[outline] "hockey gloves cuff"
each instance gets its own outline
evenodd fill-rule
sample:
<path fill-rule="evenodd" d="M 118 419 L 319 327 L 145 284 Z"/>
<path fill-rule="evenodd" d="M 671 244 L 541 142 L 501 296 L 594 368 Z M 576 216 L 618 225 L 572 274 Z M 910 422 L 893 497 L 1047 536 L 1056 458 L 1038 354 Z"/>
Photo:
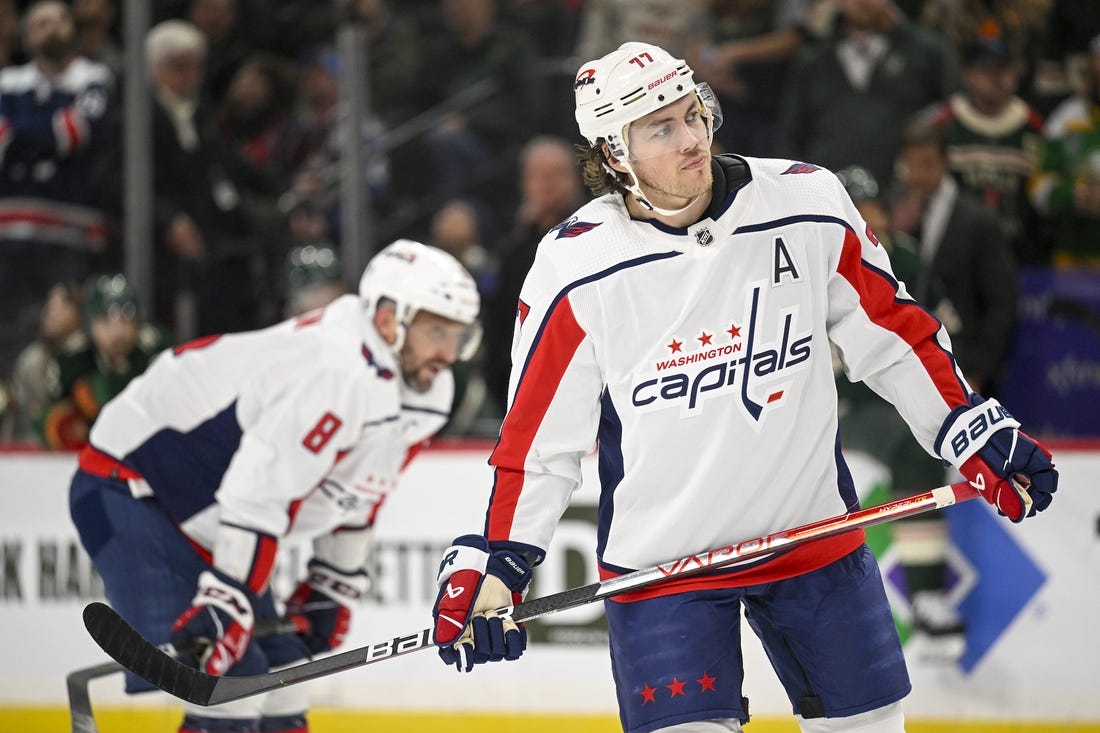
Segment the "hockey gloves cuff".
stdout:
<path fill-rule="evenodd" d="M 255 621 L 253 606 L 254 596 L 239 583 L 218 571 L 208 570 L 200 574 L 192 605 L 179 616 L 173 624 L 170 640 L 180 656 L 181 661 L 212 675 L 223 675 L 245 658 Z M 250 664 L 247 670 L 242 669 L 240 673 L 261 673 L 267 671 L 260 655 L 257 665 Z"/>
<path fill-rule="evenodd" d="M 362 597 L 370 587 L 370 579 L 365 571 L 345 572 L 316 559 L 309 562 L 307 579 L 301 583 L 287 601 L 286 612 L 298 628 L 299 634 L 311 653 L 315 655 L 336 649 L 342 644 L 350 626 L 351 609 Z"/>
<path fill-rule="evenodd" d="M 1016 523 L 1047 509 L 1057 488 L 1058 474 L 1051 460 L 1051 453 L 1035 440 L 1019 429 L 1019 424 L 997 400 L 985 400 L 976 394 L 971 396 L 970 405 L 957 407 L 949 415 L 937 439 L 936 448 L 944 459 L 956 466 L 963 475 L 997 511 Z"/>
<path fill-rule="evenodd" d="M 526 648 L 527 630 L 510 619 L 511 607 L 521 602 L 532 575 L 530 565 L 517 553 L 507 550 L 492 551 L 487 540 L 480 535 L 466 535 L 456 539 L 444 555 L 437 579 L 440 590 L 433 610 L 434 619 L 433 642 L 438 646 L 441 659 L 461 671 L 470 671 L 476 663 L 518 659 Z"/>

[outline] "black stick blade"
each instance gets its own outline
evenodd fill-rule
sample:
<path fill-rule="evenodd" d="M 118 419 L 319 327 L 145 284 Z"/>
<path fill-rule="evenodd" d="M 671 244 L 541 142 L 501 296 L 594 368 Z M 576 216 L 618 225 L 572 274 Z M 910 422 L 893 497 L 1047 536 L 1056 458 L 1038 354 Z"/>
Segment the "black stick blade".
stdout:
<path fill-rule="evenodd" d="M 148 641 L 115 611 L 104 603 L 94 602 L 86 606 L 83 613 L 84 624 L 90 635 L 104 651 L 126 669 L 171 695 L 198 705 L 208 705 L 218 678 L 204 674 L 183 664 Z"/>

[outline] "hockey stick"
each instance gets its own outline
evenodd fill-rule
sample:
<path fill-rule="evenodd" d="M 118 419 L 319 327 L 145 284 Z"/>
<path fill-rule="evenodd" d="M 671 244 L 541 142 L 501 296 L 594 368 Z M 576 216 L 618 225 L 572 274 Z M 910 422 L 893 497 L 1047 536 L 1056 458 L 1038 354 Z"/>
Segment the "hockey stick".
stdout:
<path fill-rule="evenodd" d="M 182 664 L 146 640 L 112 609 L 103 603 L 90 603 L 83 612 L 85 626 L 98 644 L 124 667 L 172 695 L 200 706 L 216 705 L 432 647 L 430 628 L 273 672 L 254 676 L 222 677 L 209 675 Z M 497 612 L 510 615 L 518 623 L 646 587 L 670 578 L 681 578 L 751 560 L 819 539 L 956 504 L 977 497 L 977 491 L 966 481 L 937 488 L 920 494 L 701 553 L 578 588 L 528 601 Z"/>
<path fill-rule="evenodd" d="M 99 733 L 93 714 L 89 692 L 89 685 L 92 680 L 125 671 L 126 667 L 113 660 L 76 670 L 66 675 L 66 685 L 68 694 L 72 733 Z M 286 619 L 262 619 L 256 622 L 255 638 L 284 633 L 293 633 L 299 630 L 292 620 Z M 165 650 L 171 655 L 177 653 L 167 644 Z"/>

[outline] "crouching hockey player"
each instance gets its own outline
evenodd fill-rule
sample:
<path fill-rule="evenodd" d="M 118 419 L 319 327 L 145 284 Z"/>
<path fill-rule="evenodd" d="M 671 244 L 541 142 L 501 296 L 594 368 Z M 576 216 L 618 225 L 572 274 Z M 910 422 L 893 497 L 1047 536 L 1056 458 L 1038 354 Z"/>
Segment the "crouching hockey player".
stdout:
<path fill-rule="evenodd" d="M 71 513 L 82 542 L 103 578 L 109 603 L 152 643 L 171 642 L 191 664 L 210 674 L 249 675 L 283 667 L 338 647 L 348 630 L 350 612 L 367 589 L 368 536 L 375 515 L 410 454 L 446 423 L 453 396 L 452 364 L 477 349 L 479 297 L 471 275 L 449 253 L 401 239 L 376 254 L 362 276 L 358 293 L 264 330 L 203 338 L 166 352 L 101 411 L 71 484 Z M 306 732 L 306 688 L 298 686 L 212 708 L 188 706 L 181 732 Z M 308 576 L 285 604 L 301 633 L 252 637 L 256 623 L 278 616 L 269 583 L 280 543 L 313 541 Z M 127 674 L 127 691 L 152 689 L 138 677 Z"/>

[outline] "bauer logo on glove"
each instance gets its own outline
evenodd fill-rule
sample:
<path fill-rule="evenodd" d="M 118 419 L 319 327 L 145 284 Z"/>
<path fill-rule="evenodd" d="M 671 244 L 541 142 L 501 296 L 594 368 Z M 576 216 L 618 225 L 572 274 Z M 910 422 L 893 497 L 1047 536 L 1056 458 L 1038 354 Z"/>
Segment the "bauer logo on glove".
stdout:
<path fill-rule="evenodd" d="M 955 408 L 946 419 L 935 446 L 942 456 L 956 467 L 986 501 L 1015 523 L 1044 510 L 1050 505 L 1058 482 L 1058 476 L 1049 451 L 1019 428 L 1020 424 L 995 400 L 986 400 L 976 394 L 971 396 L 969 405 Z"/>

